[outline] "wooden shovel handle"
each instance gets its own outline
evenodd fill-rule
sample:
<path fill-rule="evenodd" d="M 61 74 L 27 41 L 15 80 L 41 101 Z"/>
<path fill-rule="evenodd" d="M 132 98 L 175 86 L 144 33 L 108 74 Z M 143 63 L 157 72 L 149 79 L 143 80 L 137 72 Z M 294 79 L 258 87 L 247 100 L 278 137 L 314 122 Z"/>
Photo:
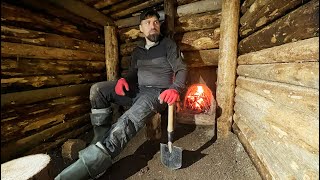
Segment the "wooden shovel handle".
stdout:
<path fill-rule="evenodd" d="M 168 105 L 168 123 L 167 130 L 168 132 L 172 132 L 173 130 L 173 118 L 174 104 L 170 105 Z"/>

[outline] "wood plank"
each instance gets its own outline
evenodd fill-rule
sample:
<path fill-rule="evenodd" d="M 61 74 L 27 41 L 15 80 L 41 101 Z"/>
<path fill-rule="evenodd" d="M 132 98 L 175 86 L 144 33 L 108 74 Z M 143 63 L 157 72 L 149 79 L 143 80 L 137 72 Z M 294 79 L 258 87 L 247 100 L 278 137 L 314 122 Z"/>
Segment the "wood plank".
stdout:
<path fill-rule="evenodd" d="M 219 10 L 222 8 L 222 0 L 203 0 L 179 6 L 177 8 L 177 17 L 201 13 L 210 11 Z"/>
<path fill-rule="evenodd" d="M 300 111 L 316 117 L 319 116 L 319 91 L 314 89 L 298 86 L 281 83 L 262 80 L 247 77 L 239 76 L 236 81 L 237 86 L 266 98 L 271 101 L 279 103 L 283 106 L 288 108 L 293 109 L 298 112 Z"/>
<path fill-rule="evenodd" d="M 105 7 L 113 5 L 122 1 L 124 0 L 100 0 L 93 5 L 95 7 L 93 8 L 100 9 L 105 8 Z"/>
<path fill-rule="evenodd" d="M 23 28 L 36 30 L 46 32 L 51 32 L 57 34 L 61 34 L 76 38 L 98 43 L 103 43 L 103 37 L 101 33 L 95 30 L 90 30 L 86 28 L 76 26 L 67 21 L 56 18 L 54 16 L 50 16 L 42 13 L 36 13 L 29 10 L 5 3 L 1 3 L 1 12 L 2 10 L 1 16 L 3 24 L 22 27 Z"/>
<path fill-rule="evenodd" d="M 1 162 L 5 162 L 14 158 L 15 158 L 31 149 L 32 148 L 46 141 L 51 139 L 72 128 L 86 124 L 91 122 L 90 121 L 89 114 L 85 114 L 87 115 L 84 115 L 57 125 L 33 135 L 26 137 L 15 142 L 10 143 L 6 145 L 1 148 Z"/>
<path fill-rule="evenodd" d="M 6 42 L 2 42 L 1 45 L 1 55 L 3 59 L 3 57 L 14 58 L 26 58 L 45 59 L 49 59 L 70 60 L 81 60 L 104 61 L 105 59 L 104 54 L 100 53 L 87 52 L 87 51 L 74 50 L 58 48 L 48 47 L 38 46 L 26 44 L 14 43 Z"/>
<path fill-rule="evenodd" d="M 34 103 L 60 97 L 67 96 L 80 95 L 87 96 L 89 95 L 89 91 L 92 84 L 90 83 L 89 83 L 87 84 L 70 85 L 41 89 L 12 93 L 5 94 L 1 94 L 1 108 L 6 107 L 14 107 L 19 105 L 28 104 Z"/>
<path fill-rule="evenodd" d="M 239 32 L 241 38 L 246 37 L 256 31 L 262 28 L 267 24 L 280 17 L 284 15 L 289 11 L 301 5 L 304 1 L 298 0 L 285 0 L 279 1 L 275 0 L 269 1 L 262 0 L 258 0 L 254 2 L 252 6 L 254 6 L 258 8 L 253 8 L 249 11 L 246 12 L 240 19 L 241 26 Z M 257 3 L 261 3 L 262 1 L 263 6 L 260 8 L 257 7 L 260 6 L 255 4 Z"/>
<path fill-rule="evenodd" d="M 80 1 L 74 0 L 67 0 L 69 1 L 61 0 L 48 0 L 51 2 L 61 7 L 62 8 L 66 9 L 72 13 L 84 18 L 85 18 L 102 26 L 110 26 L 114 25 L 114 21 L 109 17 L 103 14 L 99 11 L 94 8 L 91 7 Z"/>
<path fill-rule="evenodd" d="M 107 81 L 117 80 L 119 75 L 119 66 L 118 43 L 116 27 L 110 26 L 105 26 L 105 54 L 106 62 L 105 61 L 106 68 Z"/>
<path fill-rule="evenodd" d="M 53 47 L 69 49 L 86 51 L 91 52 L 100 53 L 104 53 L 104 46 L 100 44 L 94 43 L 65 36 L 55 34 L 36 31 L 21 28 L 12 26 L 1 26 L 1 36 L 2 42 L 8 42 L 28 44 L 36 45 L 40 46 Z"/>
<path fill-rule="evenodd" d="M 115 20 L 115 24 L 119 27 L 117 28 L 122 28 L 135 26 L 140 24 L 140 20 L 139 16 L 133 16 L 135 17 L 123 18 L 116 21 Z M 158 11 L 158 13 L 160 16 L 159 20 L 162 21 L 165 19 L 164 11 Z"/>
<path fill-rule="evenodd" d="M 112 17 L 114 19 L 120 19 L 122 17 L 133 14 L 134 13 L 149 7 L 151 7 L 161 3 L 163 3 L 164 0 L 149 0 L 147 1 L 146 1 L 142 3 L 132 7 L 130 7 L 127 9 L 121 11 L 119 12 L 113 13 L 109 16 Z"/>
<path fill-rule="evenodd" d="M 256 51 L 275 46 L 281 45 L 287 43 L 319 36 L 319 23 L 318 19 L 319 9 L 319 1 L 313 0 L 286 15 L 251 35 L 243 39 L 239 43 L 239 53 L 240 55 L 251 52 Z"/>
<path fill-rule="evenodd" d="M 99 72 L 100 73 L 106 72 L 105 62 L 93 61 L 73 61 L 53 60 L 47 61 L 49 60 L 33 59 L 26 59 L 24 58 L 14 59 L 3 58 L 1 61 L 1 72 L 2 78 L 17 77 L 29 76 L 44 75 L 70 74 L 83 73 L 95 73 Z"/>
<path fill-rule="evenodd" d="M 319 37 L 316 37 L 289 43 L 253 52 L 241 55 L 238 58 L 238 64 L 258 64 L 279 63 L 292 62 L 299 63 L 297 62 L 315 61 L 319 61 Z"/>
<path fill-rule="evenodd" d="M 121 12 L 119 11 L 129 8 L 127 7 L 131 7 L 138 4 L 139 3 L 143 2 L 145 0 L 131 0 L 129 1 L 124 1 L 113 5 L 107 8 L 108 9 L 103 9 L 101 12 L 105 14 L 110 14 L 116 12 Z"/>
<path fill-rule="evenodd" d="M 236 76 L 237 56 L 238 30 L 239 14 L 240 4 L 240 0 L 223 0 L 222 2 L 221 23 L 220 27 L 221 31 L 219 46 L 219 54 L 217 82 L 217 88 L 216 95 L 217 103 L 221 109 L 221 114 L 217 120 L 217 126 L 222 136 L 228 135 L 231 131 L 232 120 L 233 110 L 233 103 L 235 83 Z"/>
<path fill-rule="evenodd" d="M 237 69 L 237 74 L 242 76 L 255 78 L 269 81 L 273 81 L 306 87 L 314 88 L 315 89 L 319 89 L 319 62 L 306 62 L 302 63 L 285 63 L 269 64 L 247 65 L 239 65 Z"/>
<path fill-rule="evenodd" d="M 126 43 L 120 45 L 120 55 L 122 56 L 126 56 L 131 55 L 131 54 L 133 51 L 137 46 L 139 42 L 140 41 L 136 41 L 132 42 Z"/>
<path fill-rule="evenodd" d="M 200 50 L 217 48 L 219 47 L 220 33 L 220 28 L 215 28 L 217 29 L 210 29 L 195 31 L 182 33 L 175 36 L 176 41 L 182 52 L 183 51 L 187 51 Z"/>
<path fill-rule="evenodd" d="M 187 64 L 188 67 L 197 67 L 212 66 L 216 66 L 218 65 L 219 57 L 219 49 L 212 49 L 208 50 L 190 51 L 186 51 L 182 52 L 184 57 L 183 61 Z"/>
<path fill-rule="evenodd" d="M 46 88 L 56 86 L 66 85 L 77 84 L 85 83 L 102 81 L 102 80 L 106 79 L 102 74 L 96 73 L 91 73 L 87 74 L 69 74 L 63 75 L 41 76 L 32 76 L 13 78 L 1 79 L 1 93 L 5 94 L 14 92 L 30 90 L 40 88 Z"/>
<path fill-rule="evenodd" d="M 202 30 L 205 29 L 214 29 L 219 27 L 220 26 L 221 18 L 221 10 L 216 10 L 218 11 L 212 11 L 198 14 L 183 16 L 176 19 L 176 22 L 175 31 L 178 33 L 190 31 Z"/>

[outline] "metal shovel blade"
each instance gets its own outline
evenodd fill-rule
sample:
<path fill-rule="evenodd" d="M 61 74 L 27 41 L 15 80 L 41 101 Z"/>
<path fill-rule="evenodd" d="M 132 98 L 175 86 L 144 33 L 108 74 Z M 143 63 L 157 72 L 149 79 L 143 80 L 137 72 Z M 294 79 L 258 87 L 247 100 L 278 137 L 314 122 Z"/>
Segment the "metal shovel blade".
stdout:
<path fill-rule="evenodd" d="M 182 165 L 182 149 L 178 147 L 172 146 L 171 154 L 169 151 L 169 148 L 167 144 L 160 143 L 160 148 L 161 160 L 162 164 L 169 168 L 174 170 L 175 169 L 179 169 Z"/>

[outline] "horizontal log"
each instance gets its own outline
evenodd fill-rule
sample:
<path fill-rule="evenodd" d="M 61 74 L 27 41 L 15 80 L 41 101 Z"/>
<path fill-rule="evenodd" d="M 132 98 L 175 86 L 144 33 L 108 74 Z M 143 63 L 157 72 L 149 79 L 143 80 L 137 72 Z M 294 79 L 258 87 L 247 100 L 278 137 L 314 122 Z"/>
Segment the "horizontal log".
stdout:
<path fill-rule="evenodd" d="M 49 47 L 38 46 L 26 44 L 13 43 L 7 42 L 2 42 L 1 45 L 1 55 L 3 59 L 3 57 L 20 58 L 26 58 L 47 59 L 52 59 L 73 60 L 84 60 L 101 61 L 105 61 L 105 59 L 104 54 L 100 53 L 96 53 L 77 50 L 73 50 L 57 48 Z"/>
<path fill-rule="evenodd" d="M 113 5 L 122 1 L 124 0 L 106 0 L 108 1 L 102 0 L 100 0 L 93 5 L 95 7 L 93 8 L 100 9 L 105 8 L 105 7 Z"/>
<path fill-rule="evenodd" d="M 115 4 L 114 4 L 111 6 L 107 8 L 104 8 L 101 12 L 108 15 L 109 14 L 116 12 L 118 12 L 122 10 L 127 9 L 129 7 L 131 7 L 137 4 L 138 3 L 140 3 L 144 1 L 145 0 L 131 0 L 129 1 L 125 1 Z"/>
<path fill-rule="evenodd" d="M 302 63 L 279 63 L 275 64 L 243 65 L 239 65 L 237 69 L 237 74 L 242 76 L 255 78 L 269 81 L 273 81 L 306 87 L 314 88 L 315 89 L 319 89 L 319 62 L 306 62 Z"/>
<path fill-rule="evenodd" d="M 122 43 L 126 43 L 135 41 L 144 39 L 144 34 L 140 31 L 139 26 L 132 26 L 134 27 L 124 28 L 120 29 L 118 35 L 119 33 L 120 42 Z"/>
<path fill-rule="evenodd" d="M 238 57 L 238 64 L 262 64 L 275 63 L 294 62 L 299 63 L 297 62 L 315 61 L 319 61 L 319 37 L 315 37 L 313 38 L 307 39 L 281 45 L 265 49 L 258 51 L 245 54 Z"/>
<path fill-rule="evenodd" d="M 130 15 L 134 13 L 149 7 L 151 7 L 164 2 L 162 1 L 164 0 L 150 0 L 146 1 L 142 3 L 135 6 L 129 7 L 126 9 L 109 15 L 114 19 L 118 19 L 125 16 Z"/>
<path fill-rule="evenodd" d="M 177 17 L 185 16 L 188 15 L 201 13 L 210 11 L 219 10 L 222 8 L 222 0 L 203 0 L 179 6 L 177 8 Z"/>
<path fill-rule="evenodd" d="M 220 26 L 221 18 L 221 10 L 216 10 L 218 11 L 214 11 L 208 12 L 192 15 L 183 16 L 179 18 L 176 19 L 176 23 L 175 28 L 176 33 L 184 32 L 189 31 L 193 31 L 205 29 L 214 29 L 219 27 Z"/>
<path fill-rule="evenodd" d="M 102 81 L 102 80 L 106 79 L 104 74 L 94 73 L 91 73 L 87 74 L 69 74 L 63 75 L 41 76 L 37 76 L 19 77 L 15 78 L 1 79 L 1 93 L 9 93 L 28 90 L 40 88 L 46 88 L 56 86 L 66 85 L 77 84 L 85 83 Z"/>
<path fill-rule="evenodd" d="M 219 57 L 219 49 L 211 49 L 209 50 L 190 51 L 188 51 L 182 52 L 184 57 L 184 61 L 187 65 L 189 67 L 197 67 L 212 66 L 216 66 L 218 65 Z"/>
<path fill-rule="evenodd" d="M 78 27 L 66 21 L 43 14 L 32 12 L 29 10 L 25 9 L 5 3 L 1 3 L 1 11 L 4 13 L 1 13 L 2 22 L 8 25 L 18 26 L 23 28 L 37 30 L 47 32 L 54 32 L 52 33 L 67 35 L 79 39 L 87 40 L 93 42 L 99 43 L 103 44 L 103 34 L 95 30 L 89 30 L 85 28 Z"/>
<path fill-rule="evenodd" d="M 18 140 L 18 141 L 7 144 L 1 148 L 1 162 L 5 162 L 14 158 L 26 152 L 32 148 L 55 137 L 68 130 L 77 128 L 79 126 L 86 124 L 90 122 L 89 114 L 85 114 L 87 115 L 81 116 L 76 118 L 57 125 L 45 130 L 33 135 Z"/>
<path fill-rule="evenodd" d="M 245 37 L 260 29 L 265 25 L 280 17 L 284 15 L 289 11 L 297 7 L 303 3 L 303 1 L 299 0 L 284 0 L 280 1 L 274 0 L 270 1 L 258 0 L 253 3 L 253 5 L 251 5 L 257 7 L 255 8 L 250 9 L 252 10 L 246 12 L 240 19 L 240 24 L 243 26 L 241 26 L 239 31 L 240 37 Z"/>
<path fill-rule="evenodd" d="M 120 45 L 120 55 L 122 56 L 126 56 L 131 55 L 131 54 L 135 48 L 136 48 L 138 43 L 139 43 L 139 41 L 135 41 L 133 42 L 125 43 Z"/>
<path fill-rule="evenodd" d="M 121 62 L 120 63 L 121 69 L 127 69 L 125 70 L 129 69 L 131 58 L 131 56 L 125 56 L 121 58 Z"/>
<path fill-rule="evenodd" d="M 176 0 L 178 6 L 191 3 L 196 2 L 201 0 Z"/>
<path fill-rule="evenodd" d="M 242 14 L 245 14 L 246 12 L 255 1 L 256 0 L 244 0 L 244 1 L 241 6 L 240 9 Z"/>
<path fill-rule="evenodd" d="M 42 143 L 34 148 L 26 152 L 24 155 L 34 154 L 43 153 L 47 153 L 52 150 L 57 148 L 69 139 L 72 139 L 77 137 L 82 134 L 83 134 L 93 128 L 91 124 L 87 124 L 81 127 L 70 131 L 61 135 L 49 142 Z"/>
<path fill-rule="evenodd" d="M 281 18 L 272 23 L 268 25 L 262 29 L 247 37 L 243 39 L 239 42 L 238 49 L 240 55 L 251 52 L 256 51 L 275 46 L 281 45 L 287 43 L 319 36 L 319 23 L 318 19 L 319 9 L 319 1 L 313 0 L 312 1 L 300 7 Z"/>
<path fill-rule="evenodd" d="M 319 91 L 314 89 L 298 86 L 281 83 L 268 81 L 257 79 L 247 77 L 239 76 L 236 81 L 237 86 L 266 98 L 271 101 L 276 102 L 280 104 L 285 107 L 292 109 L 298 112 L 300 111 L 306 113 L 315 117 L 319 115 Z"/>
<path fill-rule="evenodd" d="M 20 105 L 29 104 L 47 100 L 61 97 L 66 96 L 73 96 L 77 95 L 88 96 L 89 94 L 90 88 L 92 84 L 88 83 L 90 84 L 84 84 L 72 85 L 62 86 L 50 88 L 42 89 L 27 91 L 12 93 L 5 94 L 1 94 L 1 110 L 4 106 L 9 108 L 14 107 Z"/>
<path fill-rule="evenodd" d="M 136 26 L 140 24 L 140 18 L 139 16 L 135 16 L 133 17 L 132 17 L 120 19 L 116 21 L 115 20 L 115 24 L 116 24 L 118 28 L 122 28 Z M 166 18 L 165 17 L 164 11 L 158 11 L 159 16 L 160 16 L 159 20 L 162 21 Z"/>
<path fill-rule="evenodd" d="M 100 44 L 94 43 L 65 36 L 55 34 L 36 31 L 20 28 L 12 26 L 1 26 L 1 36 L 2 42 L 8 42 L 28 44 L 36 45 L 40 46 L 53 47 L 69 49 L 85 51 L 99 53 L 103 54 L 104 52 L 104 46 Z"/>
<path fill-rule="evenodd" d="M 45 75 L 69 74 L 96 72 L 104 73 L 106 70 L 105 62 L 91 61 L 72 61 L 54 60 L 46 61 L 48 60 L 30 59 L 10 59 L 4 58 L 6 59 L 1 59 L 1 72 L 2 78 L 30 76 Z"/>
<path fill-rule="evenodd" d="M 181 51 L 185 51 L 200 50 L 218 48 L 219 46 L 220 34 L 220 30 L 221 29 L 217 28 L 215 29 L 211 29 L 195 31 L 178 34 L 175 37 L 177 43 L 181 50 Z"/>
<path fill-rule="evenodd" d="M 315 153 L 319 152 L 319 138 L 318 129 L 319 121 L 317 117 L 285 107 L 278 103 L 270 101 L 263 97 L 245 90 L 241 88 L 237 87 L 235 91 L 236 92 L 234 109 L 236 114 L 240 115 L 252 123 L 257 125 L 260 124 L 264 127 L 260 129 L 264 129 L 267 130 L 271 133 L 272 132 L 278 136 L 286 141 L 293 141 L 294 144 L 310 152 L 311 153 Z"/>
<path fill-rule="evenodd" d="M 64 103 L 66 104 L 52 105 L 56 109 L 47 111 L 49 110 L 44 105 L 50 106 L 46 104 L 39 104 L 44 108 L 37 111 L 31 111 L 30 113 L 31 115 L 24 113 L 19 114 L 9 121 L 1 122 L 1 143 L 7 142 L 19 139 L 36 133 L 43 130 L 51 127 L 68 120 L 73 118 L 82 114 L 88 113 L 90 110 L 90 102 L 81 102 L 73 100 L 73 101 Z M 43 111 L 40 113 L 38 112 Z"/>

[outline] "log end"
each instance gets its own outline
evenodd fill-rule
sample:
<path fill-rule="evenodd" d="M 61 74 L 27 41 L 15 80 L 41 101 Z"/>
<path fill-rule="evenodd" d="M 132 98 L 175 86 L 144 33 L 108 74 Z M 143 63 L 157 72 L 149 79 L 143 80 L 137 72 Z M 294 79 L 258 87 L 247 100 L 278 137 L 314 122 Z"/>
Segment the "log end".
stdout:
<path fill-rule="evenodd" d="M 78 139 L 68 139 L 62 146 L 62 156 L 64 160 L 68 160 L 71 161 L 78 159 L 78 152 L 86 147 L 86 142 L 82 140 Z"/>

